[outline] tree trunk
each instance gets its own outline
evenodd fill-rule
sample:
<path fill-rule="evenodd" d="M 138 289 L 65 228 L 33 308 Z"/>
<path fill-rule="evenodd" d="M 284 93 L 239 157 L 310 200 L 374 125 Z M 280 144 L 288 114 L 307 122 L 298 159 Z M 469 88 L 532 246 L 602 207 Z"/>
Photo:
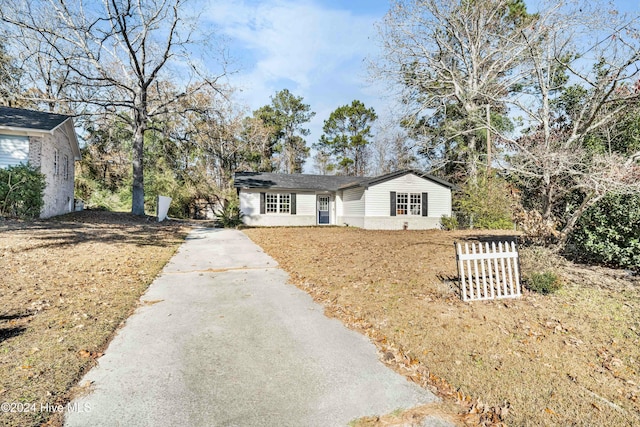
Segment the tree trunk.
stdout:
<path fill-rule="evenodd" d="M 475 136 L 470 136 L 468 142 L 467 151 L 467 172 L 469 181 L 474 185 L 477 184 L 477 179 L 478 173 L 477 162 L 478 158 L 477 154 L 477 140 Z"/>
<path fill-rule="evenodd" d="M 144 139 L 146 128 L 146 118 L 143 113 L 139 111 L 135 111 L 135 128 L 133 144 L 133 156 L 132 160 L 133 172 L 132 197 L 132 205 L 131 212 L 132 214 L 141 216 L 145 214 L 144 207 L 144 176 L 143 167 L 144 145 Z"/>
<path fill-rule="evenodd" d="M 602 196 L 584 195 L 586 196 L 581 204 L 574 212 L 568 220 L 561 232 L 561 236 L 557 244 L 557 249 L 564 249 L 569 237 L 575 228 L 577 222 L 586 210 L 602 199 Z"/>

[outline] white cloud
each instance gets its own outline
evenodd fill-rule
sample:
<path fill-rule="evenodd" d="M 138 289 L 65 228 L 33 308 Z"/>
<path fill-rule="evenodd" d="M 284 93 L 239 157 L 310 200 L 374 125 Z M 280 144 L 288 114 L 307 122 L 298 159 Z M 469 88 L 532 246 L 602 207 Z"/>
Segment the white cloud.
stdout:
<path fill-rule="evenodd" d="M 365 72 L 361 66 L 363 58 L 371 51 L 371 43 L 367 38 L 372 35 L 375 17 L 354 14 L 348 10 L 329 9 L 311 1 L 276 0 L 253 2 L 242 0 L 229 0 L 212 5 L 207 15 L 231 41 L 231 55 L 240 56 L 242 67 L 238 80 L 247 92 L 269 92 L 262 103 L 268 103 L 268 96 L 287 86 L 295 94 L 310 95 L 316 91 L 332 91 L 331 86 L 338 88 L 348 85 L 361 86 L 361 79 Z M 234 45 L 245 52 L 234 52 Z"/>
<path fill-rule="evenodd" d="M 269 103 L 269 97 L 287 87 L 295 96 L 302 96 L 317 114 L 307 126 L 312 131 L 306 139 L 309 146 L 316 142 L 322 133 L 323 123 L 336 108 L 357 99 L 380 112 L 385 109 L 381 91 L 367 86 L 367 72 L 364 62 L 366 58 L 373 55 L 377 46 L 375 40 L 375 22 L 380 20 L 388 4 L 386 0 L 368 0 L 363 2 L 318 0 L 218 0 L 212 4 L 203 17 L 216 25 L 218 32 L 229 40 L 230 55 L 239 61 L 240 71 L 230 79 L 232 85 L 242 90 L 240 101 L 245 103 L 252 110 Z M 312 171 L 312 159 L 305 164 L 305 172 Z"/>

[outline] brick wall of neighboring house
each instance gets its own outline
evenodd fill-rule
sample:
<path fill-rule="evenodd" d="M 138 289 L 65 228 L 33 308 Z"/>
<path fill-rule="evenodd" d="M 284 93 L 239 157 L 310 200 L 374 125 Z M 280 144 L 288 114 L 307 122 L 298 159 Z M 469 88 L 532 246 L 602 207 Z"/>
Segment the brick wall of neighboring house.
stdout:
<path fill-rule="evenodd" d="M 41 163 L 42 138 L 30 137 L 29 140 L 29 145 L 28 162 L 32 167 L 39 168 Z"/>
<path fill-rule="evenodd" d="M 70 212 L 74 210 L 74 157 L 69 140 L 62 129 L 57 129 L 54 134 L 43 137 L 31 137 L 29 159 L 33 166 L 39 166 L 46 179 L 46 187 L 44 193 L 44 205 L 40 217 L 45 218 Z M 30 149 L 34 148 L 33 154 Z"/>

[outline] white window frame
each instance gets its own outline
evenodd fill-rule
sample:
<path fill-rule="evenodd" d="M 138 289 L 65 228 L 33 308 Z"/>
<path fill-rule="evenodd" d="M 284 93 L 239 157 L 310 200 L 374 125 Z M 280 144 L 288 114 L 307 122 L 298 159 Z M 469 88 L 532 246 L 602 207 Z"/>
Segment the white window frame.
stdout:
<path fill-rule="evenodd" d="M 271 193 L 267 193 L 265 196 L 265 213 L 268 214 L 274 213 L 278 213 L 278 212 L 279 202 L 278 204 L 279 199 L 278 194 Z"/>
<path fill-rule="evenodd" d="M 64 181 L 69 179 L 69 159 L 67 155 L 64 155 L 63 170 Z"/>
<path fill-rule="evenodd" d="M 408 211 L 410 215 L 417 216 L 422 216 L 422 193 L 409 193 L 409 209 Z"/>
<path fill-rule="evenodd" d="M 326 195 L 322 195 L 318 197 L 318 209 L 319 211 L 328 212 L 330 209 L 330 196 Z"/>
<path fill-rule="evenodd" d="M 422 216 L 422 193 L 396 193 L 396 216 Z"/>
<path fill-rule="evenodd" d="M 291 195 L 288 193 L 283 194 L 277 193 L 265 193 L 265 214 L 290 214 L 291 210 Z"/>
<path fill-rule="evenodd" d="M 408 211 L 408 193 L 397 193 L 396 196 L 396 215 L 400 216 L 401 215 L 407 215 Z"/>
<path fill-rule="evenodd" d="M 279 194 L 279 213 L 281 213 L 290 214 L 291 210 L 291 197 L 290 193 L 285 193 L 287 194 Z"/>
<path fill-rule="evenodd" d="M 54 176 L 58 176 L 59 174 L 59 153 L 58 149 L 54 149 L 53 168 L 53 172 Z"/>

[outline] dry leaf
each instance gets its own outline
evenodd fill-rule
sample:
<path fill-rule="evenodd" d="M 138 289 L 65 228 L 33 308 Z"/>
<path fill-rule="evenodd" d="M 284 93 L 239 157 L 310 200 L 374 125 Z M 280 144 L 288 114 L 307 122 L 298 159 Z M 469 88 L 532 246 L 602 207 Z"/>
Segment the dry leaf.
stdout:
<path fill-rule="evenodd" d="M 91 358 L 95 359 L 102 356 L 103 354 L 104 353 L 97 352 L 93 352 L 86 350 L 80 350 L 78 353 L 79 356 L 83 358 Z"/>

